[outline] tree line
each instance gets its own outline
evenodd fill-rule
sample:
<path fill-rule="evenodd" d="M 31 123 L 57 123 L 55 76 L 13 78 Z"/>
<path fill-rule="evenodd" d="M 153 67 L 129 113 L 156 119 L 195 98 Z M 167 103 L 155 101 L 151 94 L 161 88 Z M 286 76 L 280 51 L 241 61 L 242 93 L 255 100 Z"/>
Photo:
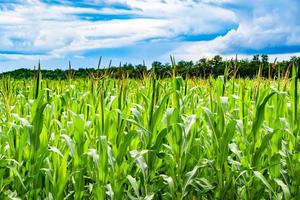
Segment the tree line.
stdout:
<path fill-rule="evenodd" d="M 243 59 L 239 60 L 236 58 L 229 60 L 225 60 L 221 56 L 217 55 L 211 59 L 203 58 L 196 62 L 190 61 L 183 61 L 168 63 L 163 64 L 163 63 L 157 61 L 153 62 L 151 67 L 147 68 L 145 64 L 140 64 L 136 65 L 130 64 L 121 64 L 118 66 L 111 66 L 111 61 L 108 67 L 101 67 L 101 57 L 97 68 L 85 68 L 73 69 L 70 62 L 69 65 L 69 69 L 65 70 L 58 69 L 54 70 L 41 70 L 43 78 L 55 80 L 62 80 L 72 78 L 100 78 L 106 76 L 114 78 L 128 78 L 139 79 L 150 74 L 154 74 L 156 78 L 167 78 L 172 76 L 175 72 L 177 76 L 188 77 L 194 77 L 207 78 L 211 76 L 217 77 L 224 74 L 225 70 L 230 76 L 234 76 L 244 78 L 254 78 L 259 73 L 261 77 L 270 78 L 275 78 L 279 76 L 290 76 L 289 72 L 293 64 L 299 65 L 300 61 L 300 57 L 293 57 L 289 60 L 279 62 L 276 60 L 270 63 L 268 55 L 254 55 L 252 59 Z M 12 71 L 3 73 L 0 76 L 8 76 L 15 79 L 30 79 L 36 75 L 36 69 L 27 69 L 23 68 Z"/>

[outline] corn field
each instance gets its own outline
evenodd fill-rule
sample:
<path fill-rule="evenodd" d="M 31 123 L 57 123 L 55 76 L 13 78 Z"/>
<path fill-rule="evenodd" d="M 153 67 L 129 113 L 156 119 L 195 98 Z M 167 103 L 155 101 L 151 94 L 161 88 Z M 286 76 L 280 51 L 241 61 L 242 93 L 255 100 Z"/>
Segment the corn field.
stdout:
<path fill-rule="evenodd" d="M 33 80 L 16 80 L 5 77 L 0 80 L 0 199 L 125 199 L 140 200 L 165 199 L 300 199 L 300 128 L 297 71 L 294 65 L 291 78 L 281 78 L 265 80 L 259 77 L 252 79 L 229 78 L 225 75 L 217 78 L 201 79 L 185 79 L 175 76 L 171 78 L 159 80 L 151 76 L 145 76 L 143 80 L 105 78 L 101 79 L 72 79 L 61 81 L 42 79 L 40 72 Z"/>

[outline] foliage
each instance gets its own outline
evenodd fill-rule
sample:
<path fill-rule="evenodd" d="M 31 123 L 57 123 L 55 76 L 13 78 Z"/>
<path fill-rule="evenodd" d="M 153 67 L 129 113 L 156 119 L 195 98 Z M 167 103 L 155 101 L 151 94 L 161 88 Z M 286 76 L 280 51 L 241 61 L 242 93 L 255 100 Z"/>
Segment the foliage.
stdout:
<path fill-rule="evenodd" d="M 222 76 L 213 77 L 213 74 L 206 79 L 192 78 L 185 78 L 175 75 L 183 70 L 182 64 L 173 62 L 171 78 L 157 79 L 155 72 L 138 80 L 125 78 L 115 79 L 105 75 L 102 79 L 88 78 L 75 79 L 70 76 L 68 80 L 53 80 L 45 79 L 45 74 L 35 76 L 33 80 L 4 77 L 0 80 L 0 176 L 0 199 L 132 199 L 136 200 L 169 199 L 300 199 L 300 138 L 298 75 L 297 65 L 292 65 L 291 79 L 283 76 L 276 80 L 263 80 L 260 71 L 255 79 L 234 78 L 226 69 Z"/>
<path fill-rule="evenodd" d="M 267 78 L 274 78 L 278 77 L 278 72 L 281 74 L 285 74 L 291 70 L 291 65 L 293 62 L 298 63 L 300 62 L 300 57 L 293 57 L 288 61 L 275 62 L 270 63 L 267 55 L 255 55 L 252 60 L 243 59 L 241 60 L 234 59 L 230 60 L 225 60 L 220 56 L 217 55 L 211 59 L 203 58 L 194 63 L 191 61 L 181 61 L 177 63 L 177 74 L 184 78 L 189 77 L 195 77 L 208 78 L 211 74 L 215 77 L 222 75 L 227 67 L 229 71 L 229 75 L 235 75 L 242 78 L 252 78 L 256 76 L 261 69 L 261 76 Z M 63 70 L 59 69 L 53 70 L 41 70 L 44 78 L 54 80 L 63 80 L 71 78 L 69 77 L 82 78 L 87 78 L 91 77 L 98 78 L 105 76 L 118 79 L 125 78 L 142 79 L 145 74 L 155 73 L 157 78 L 169 78 L 172 74 L 172 68 L 170 63 L 163 64 L 157 61 L 153 62 L 151 67 L 147 69 L 146 64 L 131 65 L 133 64 L 121 64 L 118 66 L 111 66 L 111 60 L 108 66 L 100 68 L 101 58 L 100 59 L 97 68 L 80 68 L 76 70 L 72 68 L 70 62 L 68 70 Z M 19 69 L 17 70 L 3 73 L 2 76 L 9 76 L 15 79 L 31 79 L 36 74 L 36 70 L 24 69 Z"/>

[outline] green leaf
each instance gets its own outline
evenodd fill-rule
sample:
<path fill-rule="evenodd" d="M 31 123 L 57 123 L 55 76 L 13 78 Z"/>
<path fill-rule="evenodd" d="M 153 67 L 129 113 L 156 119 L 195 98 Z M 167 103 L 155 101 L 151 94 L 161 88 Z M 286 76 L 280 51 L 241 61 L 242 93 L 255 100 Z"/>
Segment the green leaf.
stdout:
<path fill-rule="evenodd" d="M 275 191 L 274 190 L 270 184 L 262 174 L 258 171 L 254 171 L 254 175 L 260 180 L 263 182 L 263 183 L 275 196 L 276 197 Z"/>
<path fill-rule="evenodd" d="M 290 191 L 289 188 L 282 180 L 278 179 L 274 179 L 274 180 L 281 188 L 284 194 L 285 198 L 286 199 L 290 199 L 291 197 Z"/>
<path fill-rule="evenodd" d="M 131 175 L 127 175 L 127 178 L 131 185 L 134 191 L 135 195 L 139 198 L 140 196 L 139 191 L 138 184 L 135 178 L 134 179 Z"/>

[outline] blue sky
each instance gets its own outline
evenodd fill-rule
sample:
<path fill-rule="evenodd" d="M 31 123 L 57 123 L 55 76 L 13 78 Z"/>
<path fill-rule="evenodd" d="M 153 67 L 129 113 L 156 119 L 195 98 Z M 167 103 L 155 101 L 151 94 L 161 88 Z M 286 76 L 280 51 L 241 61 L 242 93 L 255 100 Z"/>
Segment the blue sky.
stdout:
<path fill-rule="evenodd" d="M 237 54 L 242 58 L 250 57 L 254 54 L 270 54 L 270 59 L 289 59 L 292 55 L 300 56 L 300 0 L 254 0 L 250 1 L 240 0 L 104 0 L 12 0 L 0 0 L 0 72 L 23 67 L 34 67 L 40 58 L 43 68 L 67 68 L 69 59 L 75 68 L 84 67 L 95 67 L 100 56 L 103 56 L 103 65 L 108 64 L 111 58 L 116 66 L 120 62 L 141 63 L 144 59 L 148 65 L 155 60 L 169 62 L 169 56 L 173 55 L 178 60 L 184 59 L 195 61 L 203 57 L 211 57 L 217 54 L 230 58 Z"/>

